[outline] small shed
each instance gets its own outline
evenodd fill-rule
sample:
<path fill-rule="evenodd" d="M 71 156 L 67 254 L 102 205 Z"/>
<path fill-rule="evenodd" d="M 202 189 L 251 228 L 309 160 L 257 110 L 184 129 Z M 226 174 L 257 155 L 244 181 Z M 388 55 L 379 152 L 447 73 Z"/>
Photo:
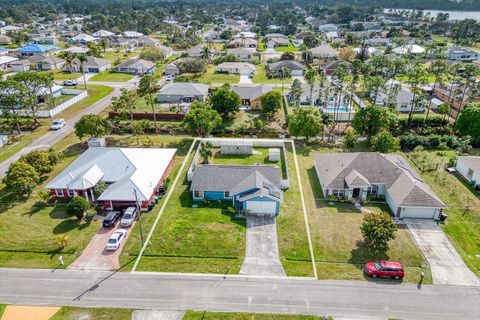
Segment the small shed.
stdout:
<path fill-rule="evenodd" d="M 281 150 L 278 148 L 269 148 L 269 161 L 276 162 L 280 160 Z"/>
<path fill-rule="evenodd" d="M 0 135 L 0 147 L 1 147 L 5 146 L 8 142 L 9 141 L 8 136 L 9 135 L 2 135 L 4 134 Z"/>
<path fill-rule="evenodd" d="M 87 144 L 88 142 L 88 146 L 91 148 L 105 147 L 106 145 L 105 138 L 89 138 Z"/>
<path fill-rule="evenodd" d="M 234 141 L 227 141 L 221 144 L 221 154 L 224 155 L 252 155 L 253 151 L 253 144 L 251 141 L 243 140 L 238 140 Z"/>

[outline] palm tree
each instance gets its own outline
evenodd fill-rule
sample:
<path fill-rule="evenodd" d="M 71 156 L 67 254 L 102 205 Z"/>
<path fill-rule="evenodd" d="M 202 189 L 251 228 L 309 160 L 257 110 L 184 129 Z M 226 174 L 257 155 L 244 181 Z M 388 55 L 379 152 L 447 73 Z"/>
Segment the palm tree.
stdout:
<path fill-rule="evenodd" d="M 200 154 L 203 159 L 203 163 L 206 164 L 210 163 L 209 162 L 209 158 L 212 157 L 213 153 L 213 145 L 212 143 L 208 141 L 203 141 L 202 144 L 200 151 Z"/>
<path fill-rule="evenodd" d="M 106 48 L 107 48 L 109 44 L 107 39 L 106 38 L 102 38 L 100 41 L 99 45 L 101 46 L 104 52 L 106 52 Z"/>
<path fill-rule="evenodd" d="M 65 60 L 65 66 L 68 66 L 69 68 L 69 72 L 73 73 L 72 72 L 72 63 L 75 57 L 74 56 L 70 51 L 62 51 L 59 56 L 61 59 Z"/>
<path fill-rule="evenodd" d="M 85 54 L 79 54 L 77 57 L 80 62 L 80 70 L 82 73 L 83 78 L 84 82 L 84 86 L 86 90 L 87 88 L 87 84 L 85 76 L 84 64 L 87 60 L 87 58 Z"/>
<path fill-rule="evenodd" d="M 147 98 L 151 106 L 153 114 L 153 119 L 154 123 L 155 131 L 158 135 L 158 130 L 156 120 L 155 101 L 154 103 L 153 95 L 156 91 L 155 86 L 157 79 L 154 75 L 146 75 L 141 78 L 141 79 L 139 83 L 138 92 L 139 95 L 143 97 Z"/>
<path fill-rule="evenodd" d="M 304 78 L 305 80 L 309 85 L 310 87 L 310 105 L 312 105 L 313 101 L 313 90 L 316 80 L 316 72 L 314 69 L 310 68 L 305 72 Z"/>
<path fill-rule="evenodd" d="M 349 118 L 349 123 L 351 123 L 351 114 L 353 107 L 353 97 L 356 85 L 358 83 L 363 62 L 358 59 L 354 59 L 356 60 L 352 61 L 351 68 L 350 72 L 351 72 L 350 92 L 349 107 L 349 113 L 348 120 Z"/>
<path fill-rule="evenodd" d="M 209 61 L 211 56 L 211 49 L 207 46 L 203 46 L 200 55 L 201 58 L 206 61 Z"/>
<path fill-rule="evenodd" d="M 422 98 L 423 91 L 422 87 L 427 81 L 427 75 L 425 70 L 419 61 L 415 61 L 414 64 L 407 73 L 408 80 L 407 81 L 413 94 L 412 100 L 412 104 L 408 119 L 408 126 L 410 126 L 413 117 L 413 113 Z"/>
<path fill-rule="evenodd" d="M 436 60 L 429 66 L 428 71 L 429 73 L 433 74 L 435 78 L 434 83 L 432 90 L 432 92 L 434 92 L 438 85 L 442 83 L 445 77 L 446 73 L 448 69 L 448 64 L 444 61 L 440 60 Z M 432 107 L 432 100 L 434 99 L 431 99 L 428 105 L 427 110 L 426 116 L 424 120 L 424 124 L 428 119 L 429 113 Z"/>

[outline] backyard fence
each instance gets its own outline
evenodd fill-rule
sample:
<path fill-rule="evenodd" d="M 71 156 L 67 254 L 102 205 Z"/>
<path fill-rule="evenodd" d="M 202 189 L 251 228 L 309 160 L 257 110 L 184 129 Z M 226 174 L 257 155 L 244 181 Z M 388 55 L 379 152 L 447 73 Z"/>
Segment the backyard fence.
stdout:
<path fill-rule="evenodd" d="M 253 147 L 274 148 L 282 148 L 283 159 L 285 167 L 285 176 L 282 176 L 281 185 L 282 189 L 288 189 L 290 186 L 290 180 L 288 168 L 288 159 L 286 151 L 285 143 L 283 140 L 261 139 L 250 139 L 210 138 L 206 138 L 199 140 L 202 142 L 209 142 L 215 147 L 220 147 L 226 144 L 230 145 L 231 144 L 240 141 L 247 141 L 252 143 Z M 187 172 L 187 177 L 188 181 L 192 181 L 193 173 L 200 157 L 200 152 L 202 143 L 200 143 L 198 146 L 192 161 Z"/>
<path fill-rule="evenodd" d="M 185 114 L 169 113 L 155 113 L 155 119 L 158 121 L 181 121 L 185 118 Z M 153 113 L 132 113 L 133 120 L 148 120 L 153 121 L 154 117 Z M 119 116 L 120 114 L 116 112 L 112 111 L 111 111 L 109 112 L 108 113 L 108 117 L 111 118 L 115 118 Z"/>
<path fill-rule="evenodd" d="M 40 110 L 35 113 L 38 118 L 51 118 L 68 108 L 74 104 L 86 98 L 88 94 L 86 90 L 67 89 L 63 89 L 61 94 L 70 95 L 75 95 L 74 97 L 51 109 Z M 19 114 L 20 116 L 25 117 L 32 117 L 32 110 L 16 110 L 15 112 Z M 0 111 L 0 114 L 3 114 L 3 111 Z"/>

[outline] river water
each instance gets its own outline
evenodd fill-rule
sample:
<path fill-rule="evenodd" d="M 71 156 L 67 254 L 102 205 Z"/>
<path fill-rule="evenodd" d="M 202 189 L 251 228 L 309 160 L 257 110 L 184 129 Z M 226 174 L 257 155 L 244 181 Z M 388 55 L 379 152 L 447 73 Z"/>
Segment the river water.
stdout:
<path fill-rule="evenodd" d="M 458 11 L 438 10 L 423 10 L 425 16 L 429 11 L 431 17 L 436 17 L 438 13 L 442 12 L 443 13 L 448 13 L 449 15 L 449 20 L 457 20 L 470 19 L 474 19 L 478 21 L 480 21 L 480 11 Z M 394 10 L 400 11 L 404 10 L 411 11 L 411 9 L 396 9 Z M 383 11 L 387 13 L 391 9 L 386 9 Z"/>

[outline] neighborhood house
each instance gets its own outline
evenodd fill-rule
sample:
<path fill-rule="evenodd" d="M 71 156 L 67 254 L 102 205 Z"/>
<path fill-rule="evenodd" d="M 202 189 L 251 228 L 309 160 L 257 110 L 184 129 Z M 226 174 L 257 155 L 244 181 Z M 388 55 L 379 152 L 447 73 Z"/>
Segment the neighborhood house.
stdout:
<path fill-rule="evenodd" d="M 153 204 L 156 195 L 166 179 L 173 164 L 176 149 L 139 148 L 90 147 L 63 171 L 44 187 L 50 191 L 52 196 L 59 198 L 67 199 L 77 195 L 85 197 L 90 202 L 99 201 L 107 209 L 120 209 L 130 206 L 135 206 L 137 200 L 142 210 L 146 210 Z M 108 187 L 96 199 L 94 189 L 99 182 L 105 182 Z"/>
<path fill-rule="evenodd" d="M 360 153 L 319 153 L 314 155 L 315 169 L 325 198 L 334 197 L 345 198 L 349 200 L 356 199 L 365 199 L 369 196 L 378 197 L 385 197 L 386 201 L 396 218 L 425 218 L 438 220 L 446 206 L 413 169 L 406 163 L 402 157 L 395 155 L 377 153 L 362 152 Z"/>
<path fill-rule="evenodd" d="M 280 205 L 283 201 L 283 193 L 281 189 L 281 169 L 277 166 L 262 166 L 258 165 L 248 166 L 208 165 L 203 164 L 196 166 L 194 171 L 190 189 L 193 194 L 193 200 L 200 201 L 205 199 L 210 200 L 218 200 L 231 202 L 233 206 L 239 210 L 257 214 L 274 215 L 278 214 L 280 209 Z"/>
<path fill-rule="evenodd" d="M 456 169 L 465 179 L 471 183 L 471 185 L 477 188 L 480 187 L 480 156 L 460 156 L 457 158 Z"/>

